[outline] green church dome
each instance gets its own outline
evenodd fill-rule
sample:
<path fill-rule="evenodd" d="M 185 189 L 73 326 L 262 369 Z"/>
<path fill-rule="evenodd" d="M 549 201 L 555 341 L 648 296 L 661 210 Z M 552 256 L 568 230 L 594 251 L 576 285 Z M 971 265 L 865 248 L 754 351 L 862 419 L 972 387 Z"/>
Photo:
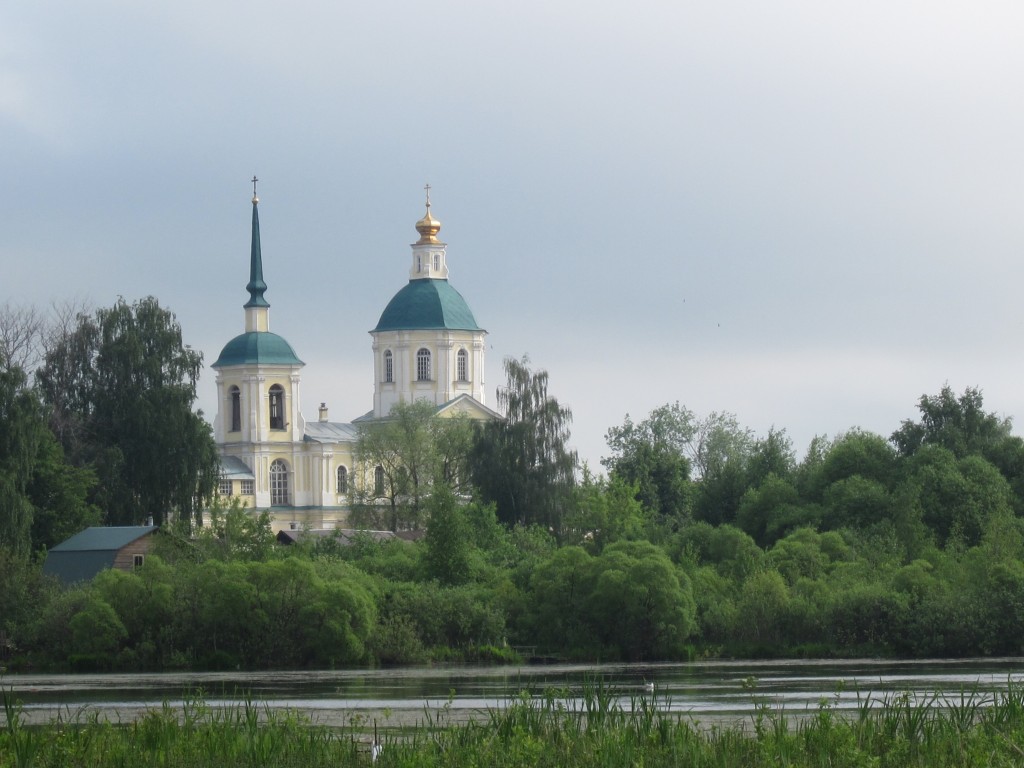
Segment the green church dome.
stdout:
<path fill-rule="evenodd" d="M 374 331 L 411 330 L 432 330 L 439 329 L 481 331 L 463 296 L 444 279 L 413 279 L 394 296 L 384 310 Z"/>
<path fill-rule="evenodd" d="M 234 338 L 226 344 L 212 368 L 252 364 L 277 365 L 305 365 L 297 357 L 291 346 L 282 336 L 269 332 L 246 332 Z"/>

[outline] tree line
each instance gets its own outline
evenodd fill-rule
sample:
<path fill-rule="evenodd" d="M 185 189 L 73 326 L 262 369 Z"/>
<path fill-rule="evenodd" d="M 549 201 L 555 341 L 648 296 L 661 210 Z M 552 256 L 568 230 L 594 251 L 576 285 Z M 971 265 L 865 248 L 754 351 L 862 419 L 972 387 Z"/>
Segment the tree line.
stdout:
<path fill-rule="evenodd" d="M 41 356 L 34 382 L 5 355 L 0 446 L 0 503 L 0 629 L 8 639 L 8 662 L 89 668 L 213 668 L 408 663 L 450 659 L 507 659 L 521 653 L 572 659 L 668 660 L 705 655 L 772 656 L 827 655 L 958 656 L 1024 652 L 1024 445 L 1009 420 L 987 411 L 978 389 L 921 396 L 916 413 L 885 436 L 859 430 L 814 439 L 800 459 L 782 428 L 757 436 L 729 413 L 696 414 L 675 402 L 609 428 L 602 474 L 580 467 L 570 445 L 571 410 L 548 392 L 548 376 L 523 360 L 506 360 L 506 383 L 497 398 L 506 419 L 484 424 L 435 417 L 422 403 L 400 404 L 389 419 L 362 427 L 357 448 L 360 464 L 383 467 L 383 487 L 353 487 L 352 518 L 367 528 L 424 528 L 422 541 L 318 538 L 288 548 L 275 544 L 266 515 L 203 500 L 202 472 L 185 466 L 186 486 L 146 502 L 194 522 L 201 504 L 212 512 L 208 526 L 164 526 L 154 555 L 136 573 L 109 573 L 65 591 L 44 578 L 30 553 L 68 526 L 115 517 L 139 502 L 105 474 L 120 466 L 127 483 L 131 446 L 118 424 L 149 424 L 193 398 L 198 361 L 173 333 L 173 316 L 150 300 L 87 314 Z M 171 359 L 158 367 L 144 344 L 115 343 L 121 334 L 157 332 Z M 170 432 L 189 439 L 210 434 L 185 417 L 166 423 Z M 121 404 L 108 395 L 119 385 L 136 396 Z M 153 400 L 133 385 L 170 389 Z"/>

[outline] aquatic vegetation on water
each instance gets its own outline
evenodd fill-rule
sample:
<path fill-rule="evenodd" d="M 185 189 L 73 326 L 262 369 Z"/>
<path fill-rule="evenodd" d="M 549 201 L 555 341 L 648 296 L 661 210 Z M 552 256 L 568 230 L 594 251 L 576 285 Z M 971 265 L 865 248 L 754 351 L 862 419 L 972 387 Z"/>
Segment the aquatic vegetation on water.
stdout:
<path fill-rule="evenodd" d="M 90 768 L 166 766 L 182 767 L 269 766 L 392 766 L 430 768 L 548 766 L 562 768 L 601 766 L 833 766 L 855 768 L 886 768 L 900 766 L 1019 766 L 1024 760 L 1024 689 L 1011 685 L 994 695 L 962 690 L 958 696 L 932 695 L 918 699 L 909 694 L 861 700 L 853 711 L 840 712 L 836 699 L 823 699 L 814 710 L 789 712 L 762 703 L 748 723 L 708 725 L 670 711 L 656 695 L 635 695 L 624 706 L 619 692 L 598 679 L 587 683 L 581 696 L 569 697 L 555 689 L 535 696 L 525 692 L 504 707 L 484 712 L 479 719 L 453 725 L 443 715 L 428 717 L 416 728 L 384 731 L 378 737 L 383 749 L 371 750 L 377 728 L 359 720 L 337 730 L 320 726 L 294 713 L 282 712 L 249 700 L 224 708 L 210 708 L 197 696 L 180 709 L 165 705 L 128 724 L 113 724 L 96 718 L 63 720 L 39 727 L 24 726 L 18 703 L 4 691 L 5 728 L 0 733 L 0 768 L 86 766 Z"/>

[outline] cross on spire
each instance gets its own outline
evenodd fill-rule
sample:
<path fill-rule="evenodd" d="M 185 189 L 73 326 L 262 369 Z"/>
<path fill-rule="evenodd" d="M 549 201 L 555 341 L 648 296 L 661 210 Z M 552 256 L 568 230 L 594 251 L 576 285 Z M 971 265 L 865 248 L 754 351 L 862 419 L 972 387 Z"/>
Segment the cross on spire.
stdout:
<path fill-rule="evenodd" d="M 253 194 L 254 200 L 257 199 L 257 186 L 258 178 L 254 175 L 252 179 L 253 189 Z"/>

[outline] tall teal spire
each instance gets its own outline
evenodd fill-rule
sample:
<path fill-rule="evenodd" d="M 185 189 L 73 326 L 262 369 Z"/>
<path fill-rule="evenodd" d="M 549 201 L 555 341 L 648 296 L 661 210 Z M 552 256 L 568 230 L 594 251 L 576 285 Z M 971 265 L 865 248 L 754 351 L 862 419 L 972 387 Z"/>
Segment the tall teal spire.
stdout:
<path fill-rule="evenodd" d="M 252 202 L 253 207 L 252 220 L 251 253 L 250 280 L 245 289 L 250 293 L 250 300 L 243 306 L 246 308 L 270 306 L 264 297 L 267 286 L 263 279 L 258 212 L 258 204 L 259 200 L 256 194 L 256 186 L 258 179 L 254 176 L 252 180 L 254 191 Z"/>

